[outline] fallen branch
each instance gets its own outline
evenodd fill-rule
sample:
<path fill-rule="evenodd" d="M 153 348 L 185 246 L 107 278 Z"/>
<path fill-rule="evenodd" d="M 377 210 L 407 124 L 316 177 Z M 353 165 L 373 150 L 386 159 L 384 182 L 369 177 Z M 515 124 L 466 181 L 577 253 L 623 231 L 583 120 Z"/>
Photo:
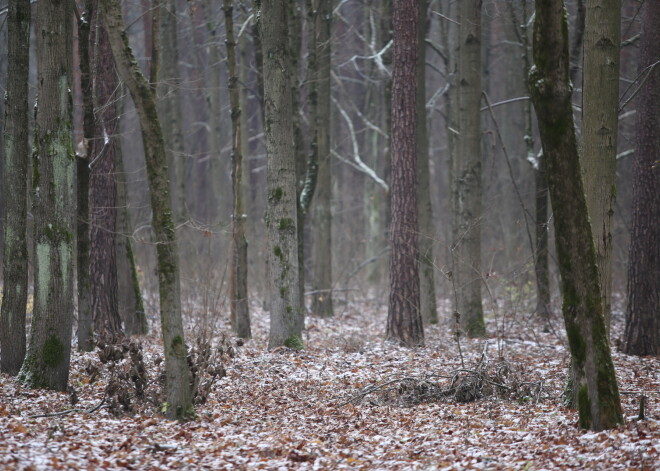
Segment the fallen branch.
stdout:
<path fill-rule="evenodd" d="M 94 407 L 87 409 L 70 409 L 58 412 L 30 415 L 26 417 L 31 418 L 37 418 L 50 417 L 63 416 L 72 413 L 83 413 L 90 414 L 95 412 L 104 406 L 105 401 L 106 397 L 104 396 L 100 403 Z"/>

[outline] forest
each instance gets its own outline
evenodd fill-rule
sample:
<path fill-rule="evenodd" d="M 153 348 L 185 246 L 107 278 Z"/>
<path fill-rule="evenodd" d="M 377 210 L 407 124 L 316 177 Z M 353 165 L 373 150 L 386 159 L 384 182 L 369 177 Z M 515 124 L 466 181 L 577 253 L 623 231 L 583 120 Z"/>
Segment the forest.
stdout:
<path fill-rule="evenodd" d="M 92 469 L 378 469 L 395 470 L 598 469 L 651 470 L 660 468 L 660 4 L 651 0 L 0 0 L 0 256 L 2 260 L 0 326 L 0 470 Z"/>

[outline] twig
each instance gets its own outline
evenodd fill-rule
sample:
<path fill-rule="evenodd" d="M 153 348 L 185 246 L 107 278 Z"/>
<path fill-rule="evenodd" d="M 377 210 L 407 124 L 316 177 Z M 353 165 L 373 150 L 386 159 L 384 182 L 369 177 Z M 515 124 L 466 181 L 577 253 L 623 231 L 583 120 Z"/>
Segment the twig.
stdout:
<path fill-rule="evenodd" d="M 100 403 L 94 407 L 90 409 L 70 409 L 58 412 L 30 415 L 26 417 L 33 418 L 52 417 L 61 416 L 76 412 L 79 413 L 85 413 L 90 414 L 98 410 L 104 405 L 106 397 L 104 396 Z"/>

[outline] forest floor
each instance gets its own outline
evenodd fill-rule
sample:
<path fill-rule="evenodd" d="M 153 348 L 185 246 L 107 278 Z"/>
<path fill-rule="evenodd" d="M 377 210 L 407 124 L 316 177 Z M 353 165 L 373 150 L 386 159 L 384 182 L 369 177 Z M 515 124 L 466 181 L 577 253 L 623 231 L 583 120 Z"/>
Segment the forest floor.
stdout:
<path fill-rule="evenodd" d="M 488 340 L 460 339 L 460 349 L 447 323 L 426 328 L 426 347 L 411 350 L 383 341 L 386 312 L 382 299 L 337 302 L 337 316 L 331 319 L 307 318 L 306 350 L 294 351 L 284 348 L 267 351 L 268 316 L 255 306 L 252 313 L 254 339 L 239 347 L 236 340 L 217 333 L 212 350 L 196 346 L 194 357 L 199 379 L 197 419 L 184 424 L 167 421 L 158 415 L 162 404 L 159 381 L 162 369 L 158 332 L 122 347 L 73 354 L 70 381 L 76 394 L 23 389 L 7 376 L 0 376 L 0 470 L 89 469 L 367 469 L 371 470 L 546 469 L 651 470 L 660 468 L 660 358 L 625 356 L 613 348 L 626 423 L 616 429 L 598 433 L 578 429 L 576 412 L 562 405 L 568 358 L 559 317 L 553 323 L 555 333 L 543 333 L 540 325 L 528 315 L 515 314 L 488 318 Z M 622 315 L 614 317 L 613 339 L 621 334 Z M 638 420 L 640 397 L 645 396 L 645 420 Z M 451 312 L 448 303 L 441 303 L 440 312 Z M 203 323 L 190 326 L 199 333 Z"/>

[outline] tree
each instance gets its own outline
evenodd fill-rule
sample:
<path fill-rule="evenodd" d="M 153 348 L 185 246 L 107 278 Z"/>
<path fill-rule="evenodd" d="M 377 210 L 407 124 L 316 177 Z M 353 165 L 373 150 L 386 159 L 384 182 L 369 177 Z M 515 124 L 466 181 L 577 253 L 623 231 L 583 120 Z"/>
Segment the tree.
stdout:
<path fill-rule="evenodd" d="M 660 226 L 658 222 L 660 218 L 660 179 L 660 121 L 657 113 L 660 108 L 660 69 L 657 64 L 660 48 L 660 31 L 657 26 L 660 21 L 660 3 L 646 1 L 642 8 L 642 34 L 640 44 L 640 76 L 646 77 L 640 87 L 637 108 L 637 132 L 634 171 L 631 240 L 628 273 L 626 323 L 623 346 L 623 351 L 628 354 L 645 355 L 660 355 Z"/>
<path fill-rule="evenodd" d="M 194 414 L 190 384 L 190 373 L 187 362 L 187 349 L 185 344 L 181 313 L 180 279 L 175 227 L 172 214 L 165 156 L 165 145 L 156 108 L 155 92 L 142 74 L 136 62 L 124 31 L 124 24 L 119 0 L 107 0 L 102 3 L 103 19 L 107 27 L 110 45 L 120 79 L 126 83 L 136 107 L 141 127 L 152 211 L 152 224 L 157 243 L 157 268 L 160 303 L 160 314 L 165 356 L 166 416 L 183 420 L 191 418 Z"/>
<path fill-rule="evenodd" d="M 314 262 L 312 288 L 313 293 L 312 304 L 312 312 L 317 315 L 328 317 L 333 315 L 332 243 L 332 214 L 331 210 L 332 200 L 330 143 L 331 109 L 330 111 L 331 93 L 332 11 L 334 2 L 330 0 L 312 1 L 314 6 L 313 29 L 314 33 L 312 44 L 315 70 L 310 72 L 311 84 L 310 100 L 313 123 L 313 134 L 311 148 L 312 154 L 308 162 L 308 173 L 316 170 L 313 166 L 318 165 L 316 180 L 316 195 L 313 213 L 313 258 Z M 301 196 L 301 206 L 305 209 L 304 199 L 310 200 L 312 190 L 307 185 Z M 312 64 L 310 59 L 310 70 Z"/>
<path fill-rule="evenodd" d="M 243 214 L 242 181 L 243 147 L 241 120 L 240 90 L 236 54 L 236 45 L 233 28 L 233 9 L 232 0 L 224 0 L 224 10 L 226 30 L 226 41 L 229 72 L 229 85 L 232 126 L 232 193 L 233 197 L 232 226 L 232 243 L 230 285 L 230 297 L 231 323 L 238 336 L 242 338 L 251 338 L 249 306 L 248 301 L 248 246 L 245 234 L 245 225 L 247 216 Z"/>
<path fill-rule="evenodd" d="M 20 380 L 31 387 L 40 387 L 63 391 L 67 389 L 71 346 L 73 311 L 73 269 L 75 238 L 74 218 L 75 210 L 75 157 L 73 152 L 71 84 L 72 80 L 72 35 L 73 5 L 70 0 L 38 3 L 36 27 L 38 75 L 38 99 L 35 128 L 33 176 L 34 254 L 34 304 L 29 347 L 19 375 Z"/>
<path fill-rule="evenodd" d="M 616 167 L 619 85 L 621 0 L 586 0 L 586 7 L 583 64 L 583 80 L 582 133 L 583 143 L 582 164 L 587 202 L 596 251 L 605 321 L 608 331 L 610 322 L 612 274 L 612 239 L 613 219 L 616 197 Z"/>
<path fill-rule="evenodd" d="M 108 39 L 107 29 L 98 12 L 98 0 L 94 0 L 90 46 L 92 53 L 93 75 L 92 95 L 94 99 L 94 132 L 91 143 L 93 160 L 89 162 L 90 172 L 89 198 L 90 238 L 89 268 L 90 282 L 90 298 L 95 331 L 102 336 L 116 337 L 123 334 L 123 330 L 119 314 L 118 299 L 117 261 L 115 248 L 117 208 L 117 192 L 115 176 L 115 165 L 118 143 L 116 137 L 116 129 L 118 117 L 116 104 L 118 97 L 116 93 L 119 84 Z"/>
<path fill-rule="evenodd" d="M 602 313 L 603 309 L 596 262 L 596 256 L 588 216 L 572 111 L 567 29 L 563 0 L 537 0 L 534 25 L 533 44 L 534 65 L 529 78 L 533 103 L 536 109 L 544 154 L 546 159 L 549 191 L 554 212 L 557 254 L 562 284 L 563 304 L 563 315 L 568 337 L 574 379 L 572 387 L 576 390 L 580 427 L 598 430 L 611 428 L 623 422 L 616 377 L 611 357 L 607 333 Z"/>
<path fill-rule="evenodd" d="M 290 43 L 287 34 L 287 0 L 263 0 L 259 6 L 259 29 L 263 60 L 263 74 L 270 79 L 264 81 L 264 129 L 266 137 L 267 161 L 267 211 L 266 220 L 268 240 L 268 255 L 270 274 L 269 287 L 270 327 L 269 348 L 285 345 L 292 348 L 302 348 L 302 331 L 304 324 L 304 315 L 299 296 L 299 273 L 298 262 L 296 176 L 293 128 L 290 118 L 292 113 Z"/>
<path fill-rule="evenodd" d="M 459 6 L 459 54 L 457 83 L 458 115 L 458 132 L 457 153 L 452 165 L 453 192 L 454 240 L 452 248 L 453 268 L 452 274 L 455 293 L 455 309 L 460 315 L 460 323 L 465 332 L 472 337 L 485 336 L 485 330 L 481 293 L 481 225 L 481 143 L 480 100 L 482 91 L 481 78 L 481 0 L 463 0 Z"/>
<path fill-rule="evenodd" d="M 429 154 L 429 143 L 427 129 L 426 90 L 426 45 L 427 15 L 427 0 L 421 0 L 419 4 L 420 16 L 418 31 L 419 35 L 418 44 L 417 75 L 417 138 L 418 174 L 419 225 L 420 281 L 420 311 L 424 321 L 433 324 L 438 322 L 435 287 L 433 247 L 434 243 L 433 210 L 430 195 Z"/>
<path fill-rule="evenodd" d="M 27 220 L 27 183 L 29 150 L 28 119 L 29 108 L 28 98 L 29 54 L 31 9 L 29 0 L 10 0 L 8 4 L 8 54 L 9 60 L 7 82 L 5 127 L 6 145 L 4 184 L 4 219 L 3 276 L 2 308 L 0 316 L 0 348 L 2 353 L 0 367 L 1 372 L 15 375 L 19 372 L 26 350 L 26 341 L 25 320 L 28 286 L 28 254 L 26 226 Z"/>
<path fill-rule="evenodd" d="M 417 173 L 417 94 L 416 90 L 419 12 L 416 0 L 395 0 L 393 6 L 393 29 L 394 41 L 392 87 L 392 216 L 391 233 L 390 294 L 386 336 L 410 347 L 424 344 L 423 326 L 419 305 L 418 236 Z"/>

